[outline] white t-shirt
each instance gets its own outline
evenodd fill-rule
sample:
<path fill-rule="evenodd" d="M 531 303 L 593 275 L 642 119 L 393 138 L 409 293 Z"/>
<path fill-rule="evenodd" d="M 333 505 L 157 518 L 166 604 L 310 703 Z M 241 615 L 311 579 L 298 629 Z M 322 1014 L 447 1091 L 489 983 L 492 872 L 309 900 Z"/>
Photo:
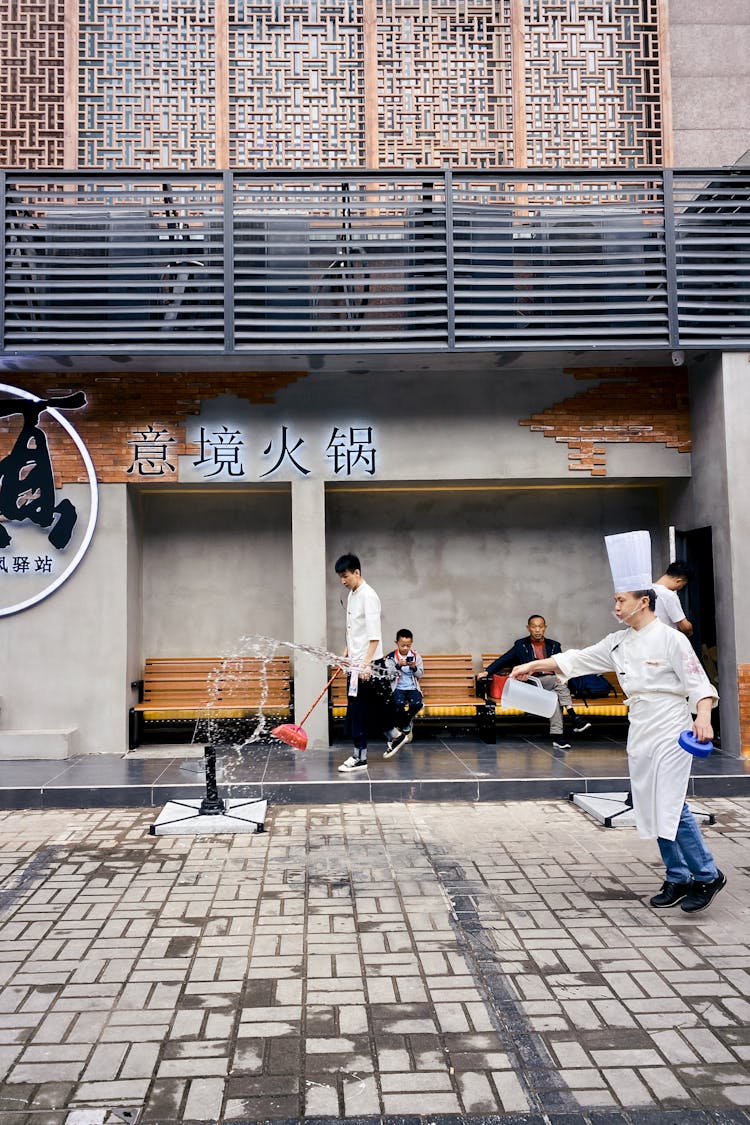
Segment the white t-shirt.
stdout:
<path fill-rule="evenodd" d="M 656 602 L 655 611 L 657 618 L 665 624 L 677 629 L 678 623 L 686 617 L 685 611 L 676 592 L 658 583 L 653 586 L 656 596 Z"/>
<path fill-rule="evenodd" d="M 383 658 L 381 620 L 381 602 L 373 588 L 363 580 L 355 590 L 350 590 L 347 601 L 346 632 L 348 655 L 353 662 L 363 661 L 367 654 L 368 645 L 371 640 L 377 639 L 378 644 L 372 659 Z"/>

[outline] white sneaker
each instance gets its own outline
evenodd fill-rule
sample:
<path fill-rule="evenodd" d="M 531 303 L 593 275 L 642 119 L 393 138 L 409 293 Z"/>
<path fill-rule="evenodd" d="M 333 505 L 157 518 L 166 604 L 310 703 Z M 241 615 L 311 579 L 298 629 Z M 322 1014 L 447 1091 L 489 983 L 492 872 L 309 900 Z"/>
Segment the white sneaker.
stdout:
<path fill-rule="evenodd" d="M 405 731 L 407 737 L 406 739 L 407 743 L 411 743 L 413 739 L 413 732 L 412 728 L 409 728 L 409 729 Z"/>
<path fill-rule="evenodd" d="M 364 770 L 368 768 L 368 764 L 366 759 L 361 759 L 351 756 L 338 766 L 338 771 L 347 773 L 360 770 Z"/>

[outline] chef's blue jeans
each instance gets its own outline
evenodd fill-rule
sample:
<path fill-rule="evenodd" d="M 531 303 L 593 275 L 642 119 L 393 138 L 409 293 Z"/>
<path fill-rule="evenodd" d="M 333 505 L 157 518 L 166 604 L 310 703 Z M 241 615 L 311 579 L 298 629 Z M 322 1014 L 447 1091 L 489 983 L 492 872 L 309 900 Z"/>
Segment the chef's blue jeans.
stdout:
<path fill-rule="evenodd" d="M 686 883 L 693 879 L 699 882 L 707 882 L 717 878 L 718 872 L 714 859 L 705 844 L 698 825 L 693 815 L 685 802 L 677 828 L 676 838 L 673 842 L 660 837 L 657 841 L 666 869 L 666 881 L 677 883 Z"/>

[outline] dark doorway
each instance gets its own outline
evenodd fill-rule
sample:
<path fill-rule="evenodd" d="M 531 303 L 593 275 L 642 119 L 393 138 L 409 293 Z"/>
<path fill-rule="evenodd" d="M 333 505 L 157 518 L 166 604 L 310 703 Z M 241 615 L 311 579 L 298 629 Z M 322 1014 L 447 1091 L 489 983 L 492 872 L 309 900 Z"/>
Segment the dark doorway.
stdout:
<path fill-rule="evenodd" d="M 677 557 L 686 562 L 691 569 L 692 575 L 688 584 L 680 595 L 687 617 L 694 627 L 691 642 L 709 677 L 718 689 L 716 612 L 715 607 L 714 576 L 711 526 L 687 531 L 677 531 L 675 539 Z"/>
<path fill-rule="evenodd" d="M 712 527 L 704 527 L 692 530 L 676 532 L 676 556 L 687 563 L 692 572 L 692 577 L 681 595 L 687 618 L 691 621 L 694 630 L 692 640 L 698 654 L 702 654 L 704 644 L 708 648 L 715 647 L 717 642 L 712 543 Z"/>

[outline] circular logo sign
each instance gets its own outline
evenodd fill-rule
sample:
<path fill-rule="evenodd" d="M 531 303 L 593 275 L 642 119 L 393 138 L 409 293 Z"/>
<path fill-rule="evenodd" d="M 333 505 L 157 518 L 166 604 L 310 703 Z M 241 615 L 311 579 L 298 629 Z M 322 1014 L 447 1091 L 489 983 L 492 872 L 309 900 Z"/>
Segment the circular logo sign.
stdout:
<path fill-rule="evenodd" d="M 98 512 L 98 490 L 94 466 L 86 446 L 67 417 L 86 406 L 86 396 L 82 391 L 43 398 L 0 382 L 0 617 L 33 607 L 60 587 L 74 572 L 91 543 Z M 55 466 L 74 482 L 56 487 Z"/>

